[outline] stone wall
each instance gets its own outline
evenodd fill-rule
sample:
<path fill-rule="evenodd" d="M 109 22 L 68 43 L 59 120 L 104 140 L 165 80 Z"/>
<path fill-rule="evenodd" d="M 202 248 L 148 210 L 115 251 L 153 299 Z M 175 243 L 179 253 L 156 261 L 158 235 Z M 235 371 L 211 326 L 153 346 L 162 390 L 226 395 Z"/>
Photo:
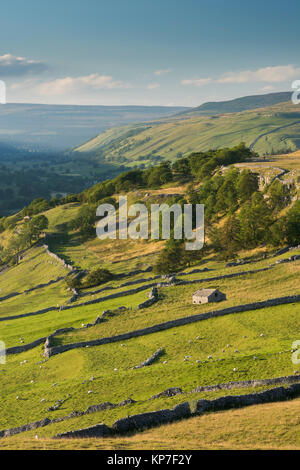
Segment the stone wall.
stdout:
<path fill-rule="evenodd" d="M 259 379 L 243 381 L 234 381 L 222 384 L 211 385 L 205 386 L 199 386 L 192 390 L 190 393 L 208 392 L 212 392 L 222 390 L 228 390 L 238 388 L 245 388 L 265 386 L 280 384 L 284 384 L 284 385 L 296 383 L 300 381 L 300 376 L 294 375 L 290 376 L 286 376 L 267 379 Z"/>
<path fill-rule="evenodd" d="M 166 409 L 138 414 L 117 420 L 112 426 L 112 428 L 105 429 L 105 434 L 102 436 L 114 434 L 120 435 L 135 432 L 144 431 L 145 429 L 165 424 L 203 414 L 205 412 L 214 412 L 253 405 L 281 401 L 298 397 L 300 394 L 300 384 L 295 384 L 286 388 L 280 387 L 257 393 L 243 395 L 229 396 L 222 397 L 212 400 L 198 400 L 193 408 L 189 402 L 185 402 L 177 405 L 171 409 Z M 76 433 L 76 437 L 97 437 L 101 435 L 94 426 L 83 430 L 73 431 L 73 435 L 65 436 L 69 433 L 61 434 L 54 437 L 75 437 L 74 433 Z"/>
<path fill-rule="evenodd" d="M 34 341 L 30 343 L 12 347 L 6 349 L 6 354 L 16 354 L 24 352 L 34 348 L 41 344 L 45 343 L 50 344 L 50 338 L 56 335 L 57 335 L 75 330 L 72 326 L 68 328 L 64 328 L 56 330 L 50 335 L 46 337 L 39 338 Z"/>
<path fill-rule="evenodd" d="M 126 429 L 131 430 L 140 430 L 139 426 L 147 426 L 162 424 L 161 420 L 168 419 L 174 420 L 175 419 L 187 418 L 195 412 L 200 414 L 204 411 L 216 411 L 233 407 L 242 406 L 270 401 L 275 401 L 283 399 L 293 398 L 300 395 L 300 382 L 288 388 L 281 387 L 269 390 L 264 392 L 238 396 L 227 396 L 212 400 L 200 400 L 193 404 L 193 413 L 190 411 L 190 403 L 186 402 L 176 406 L 171 410 L 160 410 L 156 412 L 143 413 L 119 420 L 115 422 L 110 432 L 127 432 Z M 0 437 L 7 437 L 51 424 L 60 422 L 84 415 L 136 403 L 133 399 L 129 398 L 117 404 L 107 402 L 89 406 L 85 411 L 74 411 L 65 417 L 57 418 L 51 420 L 48 418 L 28 424 L 6 430 L 0 431 Z M 299 376 L 289 376 L 277 378 L 237 382 L 231 382 L 214 386 L 203 387 L 203 391 L 212 391 L 222 389 L 215 387 L 233 388 L 233 384 L 245 384 L 245 386 L 265 385 L 279 383 L 288 384 L 296 382 L 300 380 Z M 60 434 L 54 437 L 105 437 L 93 425 L 92 427 Z M 173 387 L 151 397 L 149 400 L 164 397 L 170 397 L 183 393 L 181 389 L 177 387 Z M 195 389 L 191 393 L 199 391 Z"/>
<path fill-rule="evenodd" d="M 90 427 L 73 431 L 65 432 L 66 433 L 57 434 L 54 438 L 78 438 L 99 437 L 104 437 L 108 436 L 112 434 L 112 432 L 111 428 L 110 428 L 104 424 L 99 424 Z"/>
<path fill-rule="evenodd" d="M 63 259 L 58 256 L 58 255 L 51 251 L 50 250 L 48 245 L 44 244 L 45 245 L 42 245 L 46 252 L 50 257 L 52 257 L 58 262 L 65 268 L 71 270 L 69 271 L 73 271 L 75 269 L 71 265 L 66 263 Z"/>
<path fill-rule="evenodd" d="M 230 307 L 223 309 L 181 318 L 142 329 L 133 331 L 115 336 L 88 341 L 56 346 L 47 349 L 44 353 L 44 357 L 49 357 L 53 355 L 62 353 L 69 350 L 90 346 L 96 346 L 121 341 L 154 333 L 166 330 L 171 328 L 193 323 L 211 318 L 222 316 L 234 313 L 239 313 L 251 310 L 261 309 L 267 307 L 281 305 L 300 301 L 300 295 L 295 295 L 293 296 L 281 297 L 258 302 L 257 302 Z"/>
<path fill-rule="evenodd" d="M 149 297 L 149 298 L 140 304 L 138 305 L 138 309 L 141 309 L 146 308 L 158 301 L 158 292 L 157 287 L 153 286 L 150 292 Z"/>
<path fill-rule="evenodd" d="M 150 283 L 136 288 L 114 293 L 100 298 L 91 300 L 74 305 L 63 306 L 59 307 L 51 307 L 33 312 L 30 312 L 23 314 L 5 317 L 0 317 L 0 322 L 10 320 L 27 317 L 34 315 L 46 313 L 52 310 L 60 310 L 64 309 L 77 308 L 83 306 L 99 303 L 112 299 L 137 293 L 150 288 L 157 286 L 155 282 Z M 208 278 L 184 281 L 184 280 L 177 281 L 178 285 L 184 285 L 200 283 L 210 282 L 227 278 L 232 278 L 264 271 L 271 269 L 275 265 L 270 265 L 269 267 L 241 272 L 224 275 Z M 177 284 L 165 282 L 158 285 L 161 287 L 167 287 L 176 285 Z M 106 291 L 106 288 L 102 289 Z"/>
<path fill-rule="evenodd" d="M 150 365 L 164 353 L 164 349 L 162 348 L 161 348 L 155 352 L 152 356 L 148 358 L 143 362 L 140 364 L 136 366 L 132 367 L 132 369 L 137 369 L 145 367 Z"/>

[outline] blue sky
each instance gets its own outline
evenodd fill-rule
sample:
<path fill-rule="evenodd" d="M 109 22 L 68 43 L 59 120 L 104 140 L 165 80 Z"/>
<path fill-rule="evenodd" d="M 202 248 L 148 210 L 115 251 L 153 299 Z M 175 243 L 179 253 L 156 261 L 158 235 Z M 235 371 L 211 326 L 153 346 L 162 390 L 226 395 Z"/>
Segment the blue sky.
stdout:
<path fill-rule="evenodd" d="M 7 98 L 9 102 L 30 102 L 74 104 L 137 105 L 175 105 L 196 106 L 206 101 L 228 99 L 244 95 L 289 90 L 294 79 L 300 79 L 299 38 L 300 0 L 238 0 L 46 0 L 11 0 L 1 4 L 0 35 L 0 78 L 7 83 Z"/>

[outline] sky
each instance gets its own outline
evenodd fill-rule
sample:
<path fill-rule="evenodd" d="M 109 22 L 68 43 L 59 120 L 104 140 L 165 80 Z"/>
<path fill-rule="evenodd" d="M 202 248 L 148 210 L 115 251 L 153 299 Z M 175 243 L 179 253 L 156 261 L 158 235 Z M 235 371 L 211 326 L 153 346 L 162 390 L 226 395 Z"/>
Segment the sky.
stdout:
<path fill-rule="evenodd" d="M 235 98 L 241 96 L 291 90 L 292 81 L 300 78 L 300 37 L 299 30 L 300 0 L 157 0 L 25 0 L 11 0 L 1 4 L 0 28 L 0 80 L 5 81 L 7 92 L 7 102 L 92 105 L 134 105 L 197 106 L 206 101 L 217 101 Z"/>

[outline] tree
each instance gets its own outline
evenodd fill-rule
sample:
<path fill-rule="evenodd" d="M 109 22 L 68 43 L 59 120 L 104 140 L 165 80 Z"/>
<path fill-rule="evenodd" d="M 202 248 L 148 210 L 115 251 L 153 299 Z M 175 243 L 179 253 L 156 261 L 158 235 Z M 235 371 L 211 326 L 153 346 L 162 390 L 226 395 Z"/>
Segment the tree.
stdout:
<path fill-rule="evenodd" d="M 34 217 L 30 220 L 26 222 L 25 223 L 19 236 L 23 239 L 25 247 L 26 246 L 31 246 L 33 242 L 33 241 L 38 240 L 42 232 L 47 228 L 49 223 L 47 217 L 44 215 L 40 215 Z"/>
<path fill-rule="evenodd" d="M 300 243 L 300 201 L 298 200 L 294 205 L 287 213 L 284 217 L 282 217 L 276 221 L 273 225 L 271 229 L 272 235 L 272 241 L 275 246 L 285 244 L 296 246 Z"/>
<path fill-rule="evenodd" d="M 269 197 L 269 204 L 272 210 L 276 212 L 278 212 L 290 203 L 290 192 L 288 186 L 283 184 L 277 179 L 275 179 L 269 187 L 267 193 Z"/>
<path fill-rule="evenodd" d="M 115 277 L 114 276 L 109 270 L 101 268 L 97 268 L 89 273 L 81 284 L 82 284 L 83 287 L 93 287 L 113 279 Z"/>
<path fill-rule="evenodd" d="M 241 228 L 241 236 L 242 246 L 245 248 L 255 248 L 258 244 L 268 240 L 271 235 L 269 229 L 273 221 L 270 210 L 261 193 L 255 192 L 252 196 L 251 201 L 246 202 L 242 207 L 239 215 L 239 219 Z"/>
<path fill-rule="evenodd" d="M 69 225 L 72 230 L 79 230 L 80 234 L 84 239 L 89 238 L 95 235 L 96 205 L 83 205 L 80 209 L 78 214 L 76 218 L 71 221 Z"/>
<path fill-rule="evenodd" d="M 220 228 L 216 228 L 210 232 L 210 236 L 214 249 L 221 254 L 221 258 L 226 260 L 231 259 L 236 257 L 236 253 L 241 247 L 241 228 L 239 219 L 238 219 L 235 214 L 229 216 L 224 225 Z"/>
<path fill-rule="evenodd" d="M 7 248 L 5 251 L 5 261 L 6 261 L 11 264 L 18 264 L 20 259 L 21 252 L 25 249 L 25 245 L 23 237 L 19 236 L 15 236 L 10 240 Z"/>
<path fill-rule="evenodd" d="M 241 203 L 243 203 L 250 199 L 253 193 L 258 191 L 259 189 L 259 185 L 258 174 L 254 173 L 249 170 L 243 170 L 240 174 L 237 181 L 237 190 L 238 198 L 240 199 Z"/>
<path fill-rule="evenodd" d="M 178 271 L 184 267 L 186 262 L 185 255 L 185 249 L 183 240 L 179 240 L 169 239 L 166 243 L 164 248 L 159 255 L 154 267 L 155 272 L 162 274 L 170 274 Z"/>

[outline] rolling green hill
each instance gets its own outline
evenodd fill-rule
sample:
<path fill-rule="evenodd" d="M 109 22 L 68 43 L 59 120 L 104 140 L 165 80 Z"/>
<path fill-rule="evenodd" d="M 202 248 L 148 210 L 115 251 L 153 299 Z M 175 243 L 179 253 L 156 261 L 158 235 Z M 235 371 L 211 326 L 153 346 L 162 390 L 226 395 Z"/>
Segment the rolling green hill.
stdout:
<path fill-rule="evenodd" d="M 271 93 L 263 95 L 255 95 L 238 98 L 232 100 L 217 102 L 208 102 L 201 105 L 195 108 L 189 110 L 183 111 L 179 114 L 183 115 L 183 114 L 192 116 L 231 113 L 240 112 L 253 109 L 271 106 L 280 103 L 287 102 L 291 100 L 291 92 L 281 92 L 279 93 Z"/>
<path fill-rule="evenodd" d="M 257 109 L 237 112 L 230 112 L 208 116 L 198 116 L 196 111 L 172 118 L 149 123 L 114 128 L 101 134 L 75 149 L 72 154 L 78 157 L 79 161 L 93 159 L 100 162 L 119 164 L 130 167 L 137 165 L 146 167 L 160 160 L 169 160 L 173 161 L 182 156 L 186 156 L 192 152 L 207 150 L 211 148 L 215 149 L 238 144 L 243 141 L 261 155 L 266 154 L 285 153 L 300 149 L 300 108 L 288 102 Z"/>

